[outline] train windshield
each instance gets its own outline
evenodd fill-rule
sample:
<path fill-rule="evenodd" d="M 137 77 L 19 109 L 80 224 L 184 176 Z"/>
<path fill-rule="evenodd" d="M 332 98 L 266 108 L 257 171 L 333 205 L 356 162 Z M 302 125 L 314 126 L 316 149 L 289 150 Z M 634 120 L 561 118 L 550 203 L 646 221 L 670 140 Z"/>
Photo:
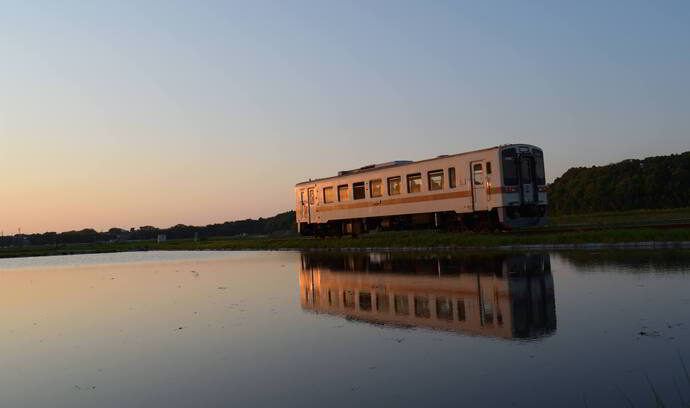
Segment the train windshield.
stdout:
<path fill-rule="evenodd" d="M 544 166 L 543 153 L 538 150 L 534 150 L 533 154 L 535 158 L 535 175 L 536 181 L 535 179 L 537 185 L 546 185 L 545 176 Z"/>
<path fill-rule="evenodd" d="M 515 149 L 507 149 L 502 152 L 502 156 L 503 178 L 504 185 L 509 186 L 518 184 L 517 167 L 517 155 Z"/>
<path fill-rule="evenodd" d="M 521 160 L 521 184 L 532 184 L 532 162 L 529 157 L 523 157 Z"/>

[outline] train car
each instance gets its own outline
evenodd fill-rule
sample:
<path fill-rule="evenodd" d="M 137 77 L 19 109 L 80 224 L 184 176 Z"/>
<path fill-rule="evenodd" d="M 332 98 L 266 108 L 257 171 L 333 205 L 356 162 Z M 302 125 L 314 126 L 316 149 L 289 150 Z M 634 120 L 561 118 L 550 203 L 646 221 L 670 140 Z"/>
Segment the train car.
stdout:
<path fill-rule="evenodd" d="M 408 257 L 403 253 L 303 253 L 299 277 L 301 306 L 303 310 L 345 317 L 351 321 L 407 327 L 419 327 L 465 334 L 510 339 L 535 339 L 553 334 L 557 327 L 555 294 L 549 254 L 470 256 L 428 256 L 420 259 L 418 254 Z"/>
<path fill-rule="evenodd" d="M 420 226 L 468 228 L 473 230 L 486 229 L 491 230 L 543 225 L 546 221 L 547 191 L 544 168 L 543 149 L 528 144 L 510 144 L 464 153 L 443 156 L 419 161 L 394 161 L 341 172 L 336 176 L 306 181 L 295 185 L 296 203 L 296 219 L 299 231 L 304 235 L 325 235 L 356 234 L 376 229 L 405 229 Z"/>

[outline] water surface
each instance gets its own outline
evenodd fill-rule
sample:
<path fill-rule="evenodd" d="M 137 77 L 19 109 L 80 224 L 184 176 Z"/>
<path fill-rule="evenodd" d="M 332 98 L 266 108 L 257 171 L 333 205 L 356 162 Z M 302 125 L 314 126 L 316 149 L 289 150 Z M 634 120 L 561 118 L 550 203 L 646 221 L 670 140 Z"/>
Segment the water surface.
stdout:
<path fill-rule="evenodd" d="M 23 407 L 131 407 L 363 405 L 422 406 L 586 406 L 628 406 L 627 398 L 639 406 L 655 406 L 650 382 L 668 406 L 680 406 L 682 398 L 690 402 L 690 384 L 685 378 L 679 355 L 690 365 L 690 255 L 686 252 L 620 252 L 506 253 L 476 254 L 456 253 L 145 252 L 0 260 L 0 406 Z"/>

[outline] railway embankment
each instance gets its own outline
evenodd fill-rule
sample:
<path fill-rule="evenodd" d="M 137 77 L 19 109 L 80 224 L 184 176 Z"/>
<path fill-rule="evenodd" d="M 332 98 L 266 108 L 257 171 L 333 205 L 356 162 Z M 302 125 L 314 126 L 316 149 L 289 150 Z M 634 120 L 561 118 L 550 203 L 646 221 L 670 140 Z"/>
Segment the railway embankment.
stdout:
<path fill-rule="evenodd" d="M 0 248 L 0 257 L 20 257 L 157 250 L 315 250 L 390 250 L 423 249 L 446 250 L 557 250 L 580 249 L 588 250 L 605 249 L 651 249 L 690 248 L 690 227 L 683 226 L 678 228 L 659 227 L 655 228 L 580 230 L 563 230 L 556 232 L 544 231 L 538 234 L 490 233 L 458 233 L 431 231 L 404 231 L 369 233 L 357 237 L 327 238 L 323 239 L 297 236 L 217 238 L 196 242 L 192 240 L 173 240 L 159 243 L 152 241 L 82 244 L 50 246 L 36 246 Z"/>

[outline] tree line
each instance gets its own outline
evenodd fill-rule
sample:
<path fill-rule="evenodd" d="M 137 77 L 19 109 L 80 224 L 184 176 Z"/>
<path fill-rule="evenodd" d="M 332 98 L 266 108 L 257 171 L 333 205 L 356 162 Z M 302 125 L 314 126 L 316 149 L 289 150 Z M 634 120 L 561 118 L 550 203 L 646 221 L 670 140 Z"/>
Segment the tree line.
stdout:
<path fill-rule="evenodd" d="M 167 228 L 158 228 L 151 226 L 144 226 L 129 229 L 115 228 L 100 232 L 93 229 L 87 229 L 57 233 L 52 231 L 40 234 L 22 234 L 0 237 L 0 246 L 45 245 L 58 245 L 78 243 L 87 243 L 141 240 L 154 240 L 163 233 L 167 239 L 191 239 L 196 237 L 202 240 L 214 237 L 236 236 L 245 234 L 258 235 L 284 234 L 296 230 L 295 219 L 295 211 L 288 211 L 269 218 L 249 219 L 199 226 L 193 226 L 180 224 Z"/>
<path fill-rule="evenodd" d="M 612 211 L 673 208 L 690 206 L 690 152 L 665 156 L 649 157 L 641 160 L 631 159 L 603 166 L 581 167 L 571 168 L 549 186 L 549 215 L 560 215 Z"/>

